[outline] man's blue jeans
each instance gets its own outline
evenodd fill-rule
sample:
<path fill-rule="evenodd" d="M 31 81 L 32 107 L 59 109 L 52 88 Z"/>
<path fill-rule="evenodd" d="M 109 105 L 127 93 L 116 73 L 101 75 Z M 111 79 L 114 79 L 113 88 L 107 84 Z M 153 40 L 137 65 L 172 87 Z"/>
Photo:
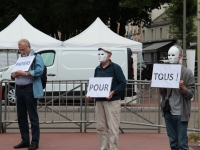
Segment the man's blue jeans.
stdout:
<path fill-rule="evenodd" d="M 30 119 L 31 124 L 32 138 L 31 144 L 39 144 L 40 131 L 39 126 L 39 120 L 37 110 L 37 99 L 35 99 L 33 95 L 33 91 L 32 86 L 30 86 L 26 88 L 21 89 L 20 87 L 16 85 L 17 106 L 18 122 L 22 140 L 22 142 L 26 144 L 30 144 L 29 130 L 28 119 L 28 114 Z"/>
<path fill-rule="evenodd" d="M 181 116 L 179 115 L 173 115 L 169 112 L 165 112 L 165 115 L 164 115 L 166 126 L 167 132 L 169 139 L 171 150 L 189 150 L 188 145 L 187 129 L 188 125 L 188 121 L 181 121 Z"/>

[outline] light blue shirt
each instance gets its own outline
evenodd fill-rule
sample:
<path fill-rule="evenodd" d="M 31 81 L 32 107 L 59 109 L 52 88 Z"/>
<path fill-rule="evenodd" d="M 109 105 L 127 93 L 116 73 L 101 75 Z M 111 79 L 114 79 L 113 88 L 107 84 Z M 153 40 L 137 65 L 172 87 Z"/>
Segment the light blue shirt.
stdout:
<path fill-rule="evenodd" d="M 43 89 L 41 79 L 41 77 L 43 73 L 44 69 L 44 65 L 41 55 L 37 54 L 34 61 L 31 66 L 31 67 L 29 71 L 31 75 L 30 77 L 32 77 L 33 88 L 33 92 L 34 98 L 38 98 L 43 96 Z M 34 52 L 33 49 L 29 55 L 32 56 L 34 55 Z"/>

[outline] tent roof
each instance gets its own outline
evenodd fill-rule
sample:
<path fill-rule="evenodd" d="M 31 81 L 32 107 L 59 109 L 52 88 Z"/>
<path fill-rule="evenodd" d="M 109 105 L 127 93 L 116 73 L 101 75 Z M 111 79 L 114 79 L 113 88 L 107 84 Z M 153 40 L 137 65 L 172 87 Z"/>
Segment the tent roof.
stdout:
<path fill-rule="evenodd" d="M 134 52 L 141 52 L 142 50 L 142 43 L 133 41 L 129 39 L 123 38 L 125 37 L 120 36 L 109 29 L 100 19 L 101 18 L 97 18 L 88 28 L 78 35 L 70 39 L 63 42 L 63 46 L 68 47 L 107 47 L 126 48 L 124 47 L 129 48 Z"/>
<path fill-rule="evenodd" d="M 12 22 L 12 23 L 3 30 L 0 33 L 0 49 L 18 49 L 18 41 L 23 38 L 28 39 L 31 45 L 31 48 L 35 50 L 36 49 L 48 47 L 57 47 L 62 45 L 62 41 L 60 41 L 49 36 L 38 30 L 31 25 L 23 18 L 21 14 Z"/>

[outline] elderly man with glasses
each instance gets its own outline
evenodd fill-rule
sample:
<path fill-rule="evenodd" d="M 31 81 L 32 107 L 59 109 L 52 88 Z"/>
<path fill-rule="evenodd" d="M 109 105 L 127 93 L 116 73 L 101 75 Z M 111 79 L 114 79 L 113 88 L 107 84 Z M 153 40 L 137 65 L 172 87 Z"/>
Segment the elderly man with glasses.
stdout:
<path fill-rule="evenodd" d="M 41 77 L 43 73 L 44 68 L 44 64 L 42 58 L 38 53 L 30 67 L 29 71 L 26 71 L 18 70 L 12 73 L 12 78 L 16 80 L 15 81 L 16 86 L 15 87 L 17 103 L 17 107 L 18 123 L 21 135 L 22 140 L 19 144 L 14 146 L 15 149 L 24 148 L 28 147 L 28 150 L 33 150 L 38 149 L 39 140 L 40 136 L 39 121 L 37 110 L 37 100 L 39 97 L 43 96 L 43 89 L 41 81 Z M 31 48 L 29 41 L 26 39 L 22 39 L 18 42 L 19 52 L 21 53 L 21 57 L 23 57 L 34 56 L 34 52 Z M 31 123 L 32 139 L 30 142 L 29 132 L 28 116 L 28 114 Z"/>

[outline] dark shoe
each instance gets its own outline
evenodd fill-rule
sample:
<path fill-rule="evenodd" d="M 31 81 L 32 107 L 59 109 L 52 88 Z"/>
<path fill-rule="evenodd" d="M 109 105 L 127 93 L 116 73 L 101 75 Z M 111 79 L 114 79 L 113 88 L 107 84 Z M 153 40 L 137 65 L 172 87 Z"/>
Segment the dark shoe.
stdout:
<path fill-rule="evenodd" d="M 14 146 L 14 149 L 24 148 L 28 148 L 29 146 L 29 144 L 23 143 L 22 142 L 20 143 L 19 144 Z"/>
<path fill-rule="evenodd" d="M 34 150 L 38 149 L 39 145 L 38 147 L 38 144 L 31 144 L 28 149 L 29 150 Z"/>

